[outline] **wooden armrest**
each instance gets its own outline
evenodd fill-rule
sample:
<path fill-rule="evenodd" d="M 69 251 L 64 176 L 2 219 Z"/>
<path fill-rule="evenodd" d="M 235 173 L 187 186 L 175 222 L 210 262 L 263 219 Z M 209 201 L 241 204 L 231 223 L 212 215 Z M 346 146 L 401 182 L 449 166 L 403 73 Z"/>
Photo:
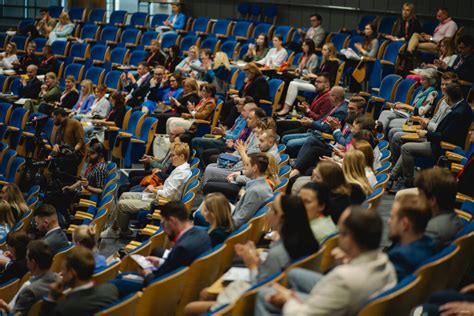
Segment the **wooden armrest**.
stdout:
<path fill-rule="evenodd" d="M 376 59 L 372 57 L 365 56 L 361 59 L 363 59 L 363 61 L 370 62 L 375 62 Z"/>
<path fill-rule="evenodd" d="M 463 169 L 464 167 L 463 165 L 456 163 L 451 163 L 451 166 L 450 171 L 454 173 L 457 173 Z"/>
<path fill-rule="evenodd" d="M 93 219 L 93 215 L 88 213 L 80 212 L 81 213 L 77 212 L 76 213 L 75 215 L 74 213 L 74 218 L 78 220 Z"/>
<path fill-rule="evenodd" d="M 132 43 L 128 43 L 124 46 L 128 48 L 131 47 L 136 47 L 136 44 Z"/>
<path fill-rule="evenodd" d="M 106 45 L 115 45 L 118 43 L 114 41 L 107 40 L 106 43 Z"/>
<path fill-rule="evenodd" d="M 463 86 L 466 86 L 471 87 L 472 85 L 472 83 L 464 80 L 458 80 L 458 83 Z"/>
<path fill-rule="evenodd" d="M 238 94 L 239 91 L 234 89 L 229 89 L 227 93 L 230 94 Z"/>
<path fill-rule="evenodd" d="M 365 97 L 370 97 L 370 93 L 364 91 L 360 91 L 359 94 L 360 96 Z"/>
<path fill-rule="evenodd" d="M 208 293 L 217 295 L 221 293 L 224 289 L 224 285 L 223 276 L 221 276 L 221 277 L 208 287 L 206 288 L 206 292 Z"/>
<path fill-rule="evenodd" d="M 6 181 L 0 180 L 0 185 L 1 185 L 3 186 L 8 185 L 8 181 Z"/>
<path fill-rule="evenodd" d="M 419 138 L 418 134 L 414 133 L 407 133 L 409 134 L 405 134 L 401 136 L 401 139 L 407 141 L 413 141 L 420 140 L 420 136 Z"/>
<path fill-rule="evenodd" d="M 73 60 L 75 63 L 77 61 L 82 62 L 86 60 L 85 58 L 79 57 L 74 57 Z"/>
<path fill-rule="evenodd" d="M 138 246 L 130 244 L 129 244 L 124 247 L 126 248 L 124 248 L 127 253 L 133 251 L 134 249 L 138 247 Z"/>
<path fill-rule="evenodd" d="M 170 202 L 171 201 L 167 198 L 163 197 L 160 196 L 158 199 L 158 205 L 164 205 Z"/>
<path fill-rule="evenodd" d="M 117 137 L 126 138 L 130 138 L 134 135 L 133 134 L 121 131 L 122 132 L 119 132 Z"/>
<path fill-rule="evenodd" d="M 267 100 L 260 100 L 260 102 L 258 103 L 272 105 L 273 103 L 271 101 Z"/>
<path fill-rule="evenodd" d="M 394 66 L 394 64 L 392 62 L 384 60 L 381 60 L 381 64 L 383 65 L 387 65 Z"/>
<path fill-rule="evenodd" d="M 101 65 L 105 63 L 104 61 L 98 60 L 93 60 L 92 64 L 93 63 L 95 65 Z"/>
<path fill-rule="evenodd" d="M 85 39 L 85 42 L 88 43 L 94 43 L 97 41 L 94 39 Z"/>
<path fill-rule="evenodd" d="M 372 96 L 371 99 L 371 100 L 375 102 L 379 102 L 383 103 L 385 100 L 382 98 L 376 96 Z"/>
<path fill-rule="evenodd" d="M 322 135 L 323 139 L 333 141 L 334 139 L 333 135 L 326 133 L 321 133 L 321 137 Z"/>
<path fill-rule="evenodd" d="M 211 122 L 206 120 L 197 119 L 193 122 L 195 123 L 200 124 L 211 124 Z"/>
<path fill-rule="evenodd" d="M 419 125 L 410 125 L 412 126 L 405 124 L 403 125 L 402 126 L 402 130 L 405 132 L 412 132 L 412 133 L 417 131 L 417 130 L 421 128 L 421 126 Z"/>
<path fill-rule="evenodd" d="M 236 41 L 245 41 L 249 38 L 243 36 L 236 36 Z"/>
<path fill-rule="evenodd" d="M 76 41 L 79 39 L 76 37 L 72 36 L 68 36 L 67 39 L 69 41 Z"/>
<path fill-rule="evenodd" d="M 160 210 L 156 210 L 152 215 L 152 219 L 155 220 L 160 220 L 161 218 L 161 212 Z"/>
<path fill-rule="evenodd" d="M 112 63 L 112 68 L 115 69 L 123 65 L 116 63 Z"/>
<path fill-rule="evenodd" d="M 470 201 L 474 201 L 474 199 L 471 197 L 465 194 L 461 193 L 458 192 L 456 196 L 456 201 L 459 202 L 463 202 L 467 200 Z"/>
<path fill-rule="evenodd" d="M 131 141 L 133 143 L 141 144 L 145 144 L 145 141 L 144 141 L 140 139 L 132 138 Z"/>
<path fill-rule="evenodd" d="M 132 241 L 128 244 L 131 245 L 140 246 L 141 244 L 141 242 L 133 240 L 134 241 Z"/>
<path fill-rule="evenodd" d="M 392 108 L 394 107 L 394 103 L 388 101 L 384 103 L 387 105 L 385 106 Z"/>
<path fill-rule="evenodd" d="M 458 162 L 467 157 L 465 157 L 459 154 L 449 151 L 448 150 L 445 154 L 448 159 L 452 161 Z"/>
<path fill-rule="evenodd" d="M 119 127 L 115 126 L 108 126 L 107 129 L 109 131 L 119 131 L 120 129 Z"/>
<path fill-rule="evenodd" d="M 122 27 L 126 25 L 123 23 L 115 23 L 114 25 L 118 27 Z"/>
<path fill-rule="evenodd" d="M 441 141 L 440 145 L 442 149 L 447 150 L 451 150 L 451 151 L 458 147 L 458 146 L 447 142 Z"/>
<path fill-rule="evenodd" d="M 455 209 L 456 214 L 460 217 L 469 221 L 472 219 L 472 215 L 470 213 L 463 211 L 459 209 Z"/>
<path fill-rule="evenodd" d="M 226 36 L 228 35 L 218 34 L 215 36 L 220 39 L 224 39 L 228 37 Z"/>
<path fill-rule="evenodd" d="M 23 131 L 22 134 L 22 136 L 27 137 L 34 137 L 34 134 L 30 132 Z"/>
<path fill-rule="evenodd" d="M 183 113 L 182 112 L 181 117 L 185 119 L 189 119 L 192 118 L 192 115 L 188 113 Z"/>
<path fill-rule="evenodd" d="M 204 36 L 208 34 L 209 33 L 205 32 L 198 31 L 194 33 L 198 36 Z"/>
<path fill-rule="evenodd" d="M 68 234 L 72 234 L 75 230 L 77 227 L 77 225 L 73 224 L 71 224 L 67 229 L 66 233 Z"/>
<path fill-rule="evenodd" d="M 20 129 L 16 127 L 12 126 L 7 126 L 7 130 L 9 131 L 18 132 Z"/>

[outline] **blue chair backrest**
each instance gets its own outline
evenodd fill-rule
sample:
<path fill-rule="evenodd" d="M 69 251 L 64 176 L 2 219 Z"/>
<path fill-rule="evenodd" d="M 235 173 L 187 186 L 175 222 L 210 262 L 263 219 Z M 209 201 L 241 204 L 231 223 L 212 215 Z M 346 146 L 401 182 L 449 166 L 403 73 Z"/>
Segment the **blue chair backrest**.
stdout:
<path fill-rule="evenodd" d="M 153 124 L 157 121 L 157 119 L 153 117 L 146 117 L 141 127 L 140 135 L 140 139 L 146 142 L 148 140 L 148 136 L 151 131 L 151 128 Z"/>
<path fill-rule="evenodd" d="M 116 41 L 117 39 L 117 35 L 119 31 L 119 28 L 115 26 L 111 25 L 105 26 L 101 33 L 100 38 L 103 41 Z"/>
<path fill-rule="evenodd" d="M 287 43 L 288 39 L 288 36 L 291 29 L 291 26 L 279 26 L 275 28 L 274 35 L 281 35 L 283 38 L 283 43 Z"/>
<path fill-rule="evenodd" d="M 260 15 L 262 11 L 262 9 L 260 5 L 255 3 L 252 3 L 250 9 L 250 14 L 255 17 Z"/>
<path fill-rule="evenodd" d="M 126 132 L 130 133 L 130 134 L 134 135 L 138 134 L 136 130 L 139 119 L 144 115 L 144 113 L 139 111 L 136 111 L 132 113 L 130 118 L 129 121 Z"/>
<path fill-rule="evenodd" d="M 68 42 L 66 41 L 55 41 L 51 44 L 52 52 L 55 55 L 66 55 L 66 51 Z"/>
<path fill-rule="evenodd" d="M 35 52 L 40 53 L 42 52 L 42 50 L 46 44 L 46 43 L 48 39 L 47 38 L 43 38 L 40 37 L 33 39 L 33 41 L 36 45 L 36 47 Z"/>
<path fill-rule="evenodd" d="M 0 93 L 4 93 L 6 91 L 6 87 L 7 77 L 6 75 L 0 74 Z"/>
<path fill-rule="evenodd" d="M 230 60 L 233 56 L 233 54 L 238 43 L 235 41 L 231 41 L 227 40 L 229 41 L 224 42 L 219 50 L 225 53 L 228 57 Z"/>
<path fill-rule="evenodd" d="M 402 103 L 410 102 L 410 100 L 406 100 L 409 90 L 413 88 L 417 83 L 416 81 L 409 79 L 403 79 L 399 84 L 396 91 L 394 99 L 394 102 L 404 102 Z"/>
<path fill-rule="evenodd" d="M 281 177 L 281 176 L 289 171 L 291 167 L 290 165 L 285 165 L 281 167 L 278 172 L 278 176 Z"/>
<path fill-rule="evenodd" d="M 145 59 L 147 52 L 143 50 L 134 50 L 130 55 L 129 61 L 128 63 L 129 65 L 138 66 L 138 62 L 139 63 Z"/>
<path fill-rule="evenodd" d="M 69 56 L 73 58 L 74 57 L 86 58 L 86 52 L 89 45 L 86 43 L 85 43 L 76 42 L 72 44 Z"/>
<path fill-rule="evenodd" d="M 389 176 L 387 173 L 384 173 L 380 174 L 376 176 L 377 184 L 380 183 L 384 182 Z"/>
<path fill-rule="evenodd" d="M 25 164 L 25 159 L 22 157 L 15 157 L 12 162 L 8 171 L 8 179 L 7 179 L 9 183 L 13 183 L 15 179 L 15 176 L 17 171 L 21 166 Z"/>
<path fill-rule="evenodd" d="M 386 162 L 383 162 L 379 168 L 375 170 L 375 173 L 377 173 L 381 171 L 381 170 L 385 170 L 390 166 L 390 162 L 388 161 L 384 161 Z"/>
<path fill-rule="evenodd" d="M 397 59 L 400 52 L 401 47 L 404 45 L 404 41 L 395 41 L 388 44 L 383 55 L 382 59 L 390 62 L 394 64 L 395 64 Z"/>
<path fill-rule="evenodd" d="M 132 14 L 130 21 L 130 25 L 131 27 L 140 26 L 145 26 L 148 16 L 148 14 L 144 12 L 136 12 Z"/>
<path fill-rule="evenodd" d="M 245 21 L 240 21 L 236 23 L 233 30 L 233 36 L 238 36 L 247 37 L 251 35 L 249 34 L 248 34 L 250 27 L 251 29 L 252 24 L 251 22 Z"/>
<path fill-rule="evenodd" d="M 11 106 L 9 103 L 1 102 L 0 103 L 0 122 L 5 124 L 7 121 L 7 116 L 8 112 L 11 108 Z"/>
<path fill-rule="evenodd" d="M 10 89 L 10 92 L 17 96 L 19 95 L 19 89 L 21 82 L 20 78 L 15 78 L 10 84 L 9 91 Z"/>
<path fill-rule="evenodd" d="M 256 38 L 261 34 L 265 34 L 268 36 L 270 35 L 269 32 L 272 26 L 271 24 L 267 23 L 260 23 L 255 26 L 253 37 Z"/>
<path fill-rule="evenodd" d="M 380 60 L 378 59 L 377 59 L 367 67 L 368 76 L 368 80 L 367 80 L 369 88 L 376 88 L 380 87 L 381 82 L 382 78 L 382 65 Z"/>
<path fill-rule="evenodd" d="M 114 25 L 116 24 L 114 23 L 118 23 L 122 24 L 125 23 L 127 12 L 128 11 L 120 10 L 116 10 L 112 12 L 109 19 L 109 24 Z"/>
<path fill-rule="evenodd" d="M 198 39 L 198 37 L 194 35 L 190 34 L 182 38 L 180 45 L 180 49 L 183 53 L 183 51 L 188 51 L 191 46 L 195 45 Z"/>
<path fill-rule="evenodd" d="M 228 27 L 231 22 L 230 20 L 224 19 L 220 19 L 215 22 L 212 32 L 214 34 L 218 34 L 227 35 L 227 33 Z"/>
<path fill-rule="evenodd" d="M 216 38 L 208 37 L 201 43 L 201 49 L 210 49 L 213 54 L 215 51 L 218 40 Z"/>
<path fill-rule="evenodd" d="M 172 31 L 167 31 L 169 32 L 164 32 L 161 36 L 161 46 L 163 49 L 171 47 L 171 46 L 176 44 L 176 42 L 178 35 L 176 32 Z"/>
<path fill-rule="evenodd" d="M 91 80 L 94 85 L 96 86 L 102 83 L 103 77 L 104 72 L 105 74 L 105 69 L 97 67 L 92 67 L 88 69 L 85 75 L 85 79 Z"/>
<path fill-rule="evenodd" d="M 406 287 L 411 287 L 411 284 L 416 281 L 417 277 L 412 274 L 407 276 L 400 281 L 393 287 L 379 294 L 367 301 L 366 305 L 369 303 L 381 298 L 387 297 L 397 292 Z"/>
<path fill-rule="evenodd" d="M 246 2 L 240 2 L 237 9 L 239 13 L 239 14 L 244 15 L 244 16 L 250 13 L 250 4 Z"/>
<path fill-rule="evenodd" d="M 22 30 L 26 27 L 30 25 L 34 25 L 35 21 L 34 19 L 26 18 L 28 19 L 21 20 L 18 24 L 18 30 Z"/>
<path fill-rule="evenodd" d="M 386 16 L 382 18 L 379 24 L 378 32 L 384 34 L 391 34 L 392 32 L 393 27 L 397 19 L 397 17 L 395 16 Z"/>
<path fill-rule="evenodd" d="M 63 7 L 61 6 L 49 6 L 48 8 L 48 12 L 51 17 L 57 19 L 62 12 L 63 11 Z"/>
<path fill-rule="evenodd" d="M 303 54 L 303 52 L 301 52 L 296 54 L 295 54 L 292 62 L 292 66 L 293 66 L 297 67 L 299 63 L 299 61 L 301 57 Z"/>
<path fill-rule="evenodd" d="M 336 51 L 339 51 L 344 48 L 344 44 L 346 40 L 349 35 L 344 33 L 336 33 L 331 37 L 331 41 L 334 45 L 336 49 Z"/>
<path fill-rule="evenodd" d="M 70 75 L 71 75 L 77 80 L 75 81 L 79 81 L 83 78 L 79 78 L 81 77 L 81 70 L 83 70 L 84 66 L 85 65 L 73 63 L 66 66 L 64 73 L 64 78 L 65 78 Z"/>
<path fill-rule="evenodd" d="M 22 127 L 24 115 L 29 111 L 24 108 L 17 108 L 15 109 L 14 109 L 11 115 L 9 125 L 12 126 L 16 127 L 21 129 L 23 126 Z"/>
<path fill-rule="evenodd" d="M 93 24 L 86 24 L 81 31 L 81 39 L 95 39 L 97 35 L 98 30 L 98 26 Z"/>
<path fill-rule="evenodd" d="M 249 43 L 247 43 L 243 44 L 240 48 L 239 57 L 239 59 L 243 59 L 243 58 L 248 51 Z"/>
<path fill-rule="evenodd" d="M 111 63 L 124 64 L 127 52 L 128 52 L 128 49 L 121 47 L 115 47 L 111 52 L 110 57 L 110 61 Z"/>
<path fill-rule="evenodd" d="M 269 91 L 270 97 L 273 102 L 274 98 L 274 97 L 277 91 L 277 90 L 282 83 L 284 83 L 282 80 L 278 79 L 272 79 L 268 81 L 269 87 Z"/>
<path fill-rule="evenodd" d="M 241 90 L 243 88 L 245 80 L 245 73 L 244 71 L 240 71 L 237 77 L 235 85 L 235 89 L 237 90 Z"/>
<path fill-rule="evenodd" d="M 93 9 L 89 15 L 88 22 L 94 23 L 95 22 L 103 22 L 106 12 L 104 9 Z"/>
<path fill-rule="evenodd" d="M 105 79 L 104 81 L 108 88 L 114 89 L 118 89 L 120 80 L 120 75 L 121 77 L 122 72 L 117 70 L 113 70 L 106 74 Z"/>
<path fill-rule="evenodd" d="M 167 14 L 156 14 L 152 16 L 151 24 L 150 27 L 153 28 L 157 27 L 158 26 L 163 26 L 163 22 L 167 19 L 169 15 Z"/>
<path fill-rule="evenodd" d="M 422 28 L 422 32 L 426 33 L 427 34 L 433 34 L 435 29 L 439 23 L 438 21 L 434 20 L 432 21 L 428 21 L 424 23 L 423 22 Z"/>
<path fill-rule="evenodd" d="M 122 45 L 126 43 L 129 43 L 134 44 L 138 42 L 139 36 L 140 31 L 136 29 L 132 28 L 128 28 L 130 29 L 127 29 L 122 33 L 121 42 Z"/>
<path fill-rule="evenodd" d="M 76 20 L 78 20 L 82 21 L 83 19 L 84 12 L 84 8 L 72 7 L 74 8 L 70 8 L 68 12 L 70 20 L 73 22 Z"/>
<path fill-rule="evenodd" d="M 269 5 L 265 7 L 264 8 L 263 13 L 265 17 L 273 18 L 278 15 L 278 10 L 277 6 L 273 5 Z"/>
<path fill-rule="evenodd" d="M 90 54 L 90 58 L 93 60 L 97 60 L 104 61 L 107 49 L 107 46 L 103 45 L 94 45 L 91 49 Z"/>
<path fill-rule="evenodd" d="M 383 189 L 384 188 L 379 187 L 379 188 L 374 189 L 371 194 L 367 197 L 367 201 L 368 200 L 375 197 L 376 196 L 382 193 Z"/>
<path fill-rule="evenodd" d="M 362 43 L 364 40 L 364 36 L 360 35 L 355 35 L 350 38 L 350 39 L 348 47 L 349 48 L 353 49 L 356 53 L 357 51 L 357 50 L 354 45 L 356 44 L 354 43 Z"/>
<path fill-rule="evenodd" d="M 19 35 L 15 35 L 10 39 L 10 43 L 11 42 L 15 43 L 18 50 L 25 50 L 26 46 L 26 43 L 28 38 L 25 36 Z"/>
<path fill-rule="evenodd" d="M 8 149 L 4 154 L 0 163 L 0 174 L 4 176 L 5 176 L 9 162 L 17 155 L 16 151 L 12 149 Z"/>
<path fill-rule="evenodd" d="M 154 40 L 158 38 L 159 33 L 154 31 L 147 31 L 142 34 L 142 35 L 140 43 L 143 45 L 150 45 L 152 40 Z"/>
<path fill-rule="evenodd" d="M 389 75 L 384 78 L 381 83 L 380 87 L 379 96 L 385 100 L 389 100 L 390 98 L 391 93 L 394 86 L 401 78 L 400 76 L 396 75 Z"/>
<path fill-rule="evenodd" d="M 195 19 L 192 27 L 192 31 L 195 32 L 206 32 L 209 22 L 209 18 L 205 17 L 199 17 Z"/>
<path fill-rule="evenodd" d="M 366 16 L 362 16 L 359 22 L 358 26 L 358 30 L 363 31 L 366 25 L 369 24 L 373 23 L 376 17 L 372 15 L 364 15 Z"/>

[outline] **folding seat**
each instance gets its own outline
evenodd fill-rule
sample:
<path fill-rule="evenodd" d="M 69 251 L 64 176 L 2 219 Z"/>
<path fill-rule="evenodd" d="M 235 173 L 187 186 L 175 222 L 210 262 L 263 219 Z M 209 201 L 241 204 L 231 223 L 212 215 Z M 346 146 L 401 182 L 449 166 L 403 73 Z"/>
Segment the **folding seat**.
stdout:
<path fill-rule="evenodd" d="M 130 24 L 126 26 L 128 27 L 126 28 L 132 27 L 130 28 L 146 29 L 149 17 L 149 16 L 147 13 L 143 12 L 136 12 L 131 15 Z"/>
<path fill-rule="evenodd" d="M 107 89 L 114 90 L 119 90 L 120 88 L 120 77 L 122 73 L 122 72 L 117 70 L 113 70 L 109 72 L 105 75 L 104 84 L 109 88 Z"/>
<path fill-rule="evenodd" d="M 396 89 L 398 85 L 402 80 L 400 76 L 396 75 L 387 75 L 382 81 L 380 87 L 378 91 L 378 95 L 372 95 L 369 100 L 367 109 L 367 113 L 373 117 L 377 117 L 380 112 L 380 106 L 376 106 L 376 104 L 382 104 L 386 101 L 394 100 Z"/>
<path fill-rule="evenodd" d="M 128 47 L 126 48 L 135 47 L 137 45 L 141 36 L 141 32 L 139 30 L 132 28 L 128 28 L 123 31 L 120 42 L 118 44 L 119 47 Z"/>
<path fill-rule="evenodd" d="M 129 50 L 125 48 L 121 47 L 117 47 L 113 49 L 112 49 L 110 53 L 110 57 L 109 62 L 112 68 L 115 67 L 126 64 L 125 63 L 128 58 L 129 54 Z"/>
<path fill-rule="evenodd" d="M 24 108 L 18 107 L 13 110 L 10 117 L 10 121 L 9 121 L 4 134 L 3 135 L 3 142 L 9 145 L 10 148 L 15 149 L 19 143 L 22 132 L 25 128 L 28 117 L 28 111 Z"/>
<path fill-rule="evenodd" d="M 70 8 L 68 12 L 70 19 L 73 23 L 83 22 L 85 19 L 86 13 L 87 13 L 86 9 L 77 7 L 72 7 L 74 8 Z"/>
<path fill-rule="evenodd" d="M 248 18 L 250 13 L 250 9 L 251 7 L 249 3 L 245 2 L 240 2 L 237 8 L 237 9 L 239 13 L 241 18 L 246 19 Z"/>
<path fill-rule="evenodd" d="M 98 26 L 94 24 L 87 24 L 82 27 L 80 37 L 83 41 L 84 40 L 87 42 L 94 42 L 96 41 L 98 36 L 99 30 Z"/>
<path fill-rule="evenodd" d="M 395 25 L 397 21 L 398 17 L 394 16 L 386 16 L 382 17 L 379 23 L 378 30 L 379 34 L 386 35 L 391 35 L 393 34 Z"/>
<path fill-rule="evenodd" d="M 349 35 L 345 33 L 331 33 L 329 36 L 329 42 L 333 43 L 335 47 L 337 52 L 338 52 L 342 49 L 347 47 L 349 43 Z"/>
<path fill-rule="evenodd" d="M 14 77 L 12 81 L 10 77 L 9 85 L 7 91 L 8 92 L 16 96 L 20 95 L 19 94 L 19 88 L 21 84 L 21 82 L 20 78 L 16 77 L 15 79 Z"/>
<path fill-rule="evenodd" d="M 191 25 L 190 33 L 194 33 L 196 35 L 203 35 L 209 33 L 211 22 L 210 24 L 210 19 L 206 17 L 199 17 L 194 19 L 192 26 Z"/>
<path fill-rule="evenodd" d="M 365 37 L 362 35 L 354 35 L 352 36 L 351 36 L 348 44 L 348 48 L 350 48 L 356 52 L 357 54 L 357 49 L 355 48 L 355 44 L 358 43 L 362 43 L 364 41 Z"/>
<path fill-rule="evenodd" d="M 141 35 L 140 46 L 141 47 L 137 46 L 137 49 L 145 49 L 147 45 L 148 46 L 150 45 L 152 40 L 157 40 L 159 36 L 159 33 L 154 31 L 146 31 Z"/>
<path fill-rule="evenodd" d="M 85 75 L 85 79 L 91 80 L 95 87 L 96 85 L 102 84 L 105 73 L 105 69 L 103 68 L 96 67 L 92 67 L 88 69 Z"/>
<path fill-rule="evenodd" d="M 238 50 L 239 46 L 239 43 L 236 41 L 232 40 L 228 40 L 222 44 L 220 48 L 220 51 L 225 53 L 228 57 L 230 59 L 232 59 L 235 51 Z"/>
<path fill-rule="evenodd" d="M 63 79 L 71 75 L 72 76 L 75 78 L 76 82 L 78 82 L 82 81 L 82 80 L 84 73 L 85 68 L 84 65 L 75 63 L 74 63 L 67 65 L 65 68 Z"/>
<path fill-rule="evenodd" d="M 5 33 L 0 33 L 0 51 L 3 51 L 5 49 L 5 45 L 6 45 L 8 35 Z"/>
<path fill-rule="evenodd" d="M 106 60 L 106 58 L 108 54 L 109 48 L 106 46 L 97 44 L 93 46 L 92 47 L 90 51 L 90 62 L 93 64 L 104 64 Z"/>
<path fill-rule="evenodd" d="M 277 26 L 274 31 L 273 34 L 273 36 L 280 35 L 283 37 L 283 43 L 287 43 L 290 38 L 291 38 L 293 33 L 296 30 L 291 26 Z M 271 40 L 268 41 L 271 42 Z"/>
<path fill-rule="evenodd" d="M 63 11 L 63 7 L 61 6 L 55 6 L 53 5 L 48 7 L 48 12 L 51 18 L 57 19 L 59 16 Z"/>
<path fill-rule="evenodd" d="M 36 45 L 35 54 L 38 55 L 42 55 L 42 49 L 46 46 L 47 38 L 38 37 L 34 39 L 33 40 L 33 41 Z"/>
<path fill-rule="evenodd" d="M 232 32 L 232 36 L 238 41 L 246 41 L 251 36 L 254 26 L 255 25 L 251 22 L 245 21 L 240 21 L 235 24 Z"/>
<path fill-rule="evenodd" d="M 14 159 L 17 155 L 17 153 L 15 150 L 11 149 L 7 149 L 3 154 L 2 160 L 0 162 L 0 176 L 6 176 L 7 172 L 9 169 Z"/>
<path fill-rule="evenodd" d="M 21 175 L 25 166 L 25 158 L 21 157 L 15 157 L 12 162 L 9 169 L 7 169 L 5 177 L 0 177 L 0 185 L 6 185 L 9 183 L 16 183 L 18 186 L 20 183 Z"/>
<path fill-rule="evenodd" d="M 188 51 L 190 47 L 198 44 L 198 42 L 199 38 L 195 35 L 191 34 L 189 34 L 181 38 L 180 45 L 180 51 L 181 51 L 183 55 L 187 55 Z"/>
<path fill-rule="evenodd" d="M 376 23 L 377 19 L 377 17 L 372 15 L 363 15 L 360 19 L 358 24 L 358 28 L 356 31 L 356 32 L 363 33 L 364 30 L 366 25 L 369 24 Z"/>
<path fill-rule="evenodd" d="M 372 192 L 367 198 L 365 202 L 366 203 L 369 205 L 369 208 L 376 209 L 377 209 L 378 205 L 379 205 L 385 191 L 384 188 L 380 187 L 376 187 Z"/>
<path fill-rule="evenodd" d="M 212 29 L 211 33 L 215 35 L 215 36 L 219 38 L 223 38 L 227 37 L 230 33 L 232 29 L 232 21 L 230 20 L 224 19 L 220 19 L 215 22 L 215 23 Z"/>
<path fill-rule="evenodd" d="M 128 60 L 128 65 L 132 66 L 137 67 L 140 62 L 144 61 L 147 54 L 147 52 L 143 50 L 134 50 L 130 55 L 129 62 Z"/>
<path fill-rule="evenodd" d="M 65 64 L 70 64 L 76 62 L 83 62 L 89 57 L 90 53 L 90 47 L 87 43 L 83 42 L 84 43 L 78 42 L 74 42 L 71 46 L 70 54 L 65 60 Z"/>
<path fill-rule="evenodd" d="M 171 47 L 171 46 L 176 44 L 178 38 L 178 34 L 176 32 L 172 31 L 168 31 L 161 34 L 160 39 L 161 48 L 164 49 Z"/>
<path fill-rule="evenodd" d="M 209 37 L 202 41 L 202 42 L 200 46 L 200 49 L 210 49 L 212 53 L 213 53 L 219 50 L 220 46 L 220 42 L 217 38 Z"/>
<path fill-rule="evenodd" d="M 22 54 L 25 53 L 27 42 L 28 44 L 28 37 L 20 35 L 14 35 L 9 41 L 15 43 L 17 48 L 17 52 Z"/>
<path fill-rule="evenodd" d="M 276 23 L 276 18 L 278 14 L 278 10 L 277 6 L 273 5 L 266 5 L 263 10 L 263 20 L 266 21 L 264 22 L 269 21 L 274 24 Z"/>
<path fill-rule="evenodd" d="M 120 30 L 119 28 L 115 26 L 108 25 L 102 29 L 99 39 L 98 44 L 107 45 L 116 45 L 118 40 L 119 40 Z"/>
<path fill-rule="evenodd" d="M 167 14 L 157 14 L 153 15 L 151 20 L 150 27 L 152 29 L 154 29 L 159 26 L 163 26 L 163 22 L 168 19 L 169 15 Z"/>
<path fill-rule="evenodd" d="M 257 38 L 260 34 L 264 34 L 267 35 L 268 38 L 271 38 L 273 35 L 274 27 L 272 24 L 264 23 L 257 23 L 253 31 L 253 35 L 250 37 Z"/>
<path fill-rule="evenodd" d="M 249 15 L 250 13 L 250 19 L 255 20 L 259 20 L 262 13 L 262 8 L 259 4 L 255 3 L 252 3 L 250 6 L 250 10 Z"/>
<path fill-rule="evenodd" d="M 112 26 L 121 26 L 125 25 L 127 19 L 127 15 L 128 15 L 127 11 L 121 10 L 115 10 L 114 12 L 113 10 L 110 16 L 108 24 Z"/>
<path fill-rule="evenodd" d="M 29 18 L 19 21 L 18 24 L 17 28 L 20 32 L 22 30 L 26 27 L 30 25 L 34 25 L 36 20 Z"/>
<path fill-rule="evenodd" d="M 280 100 L 282 93 L 283 93 L 284 83 L 282 80 L 278 79 L 272 79 L 268 81 L 269 86 L 269 90 L 270 100 L 261 100 L 260 105 L 260 107 L 264 109 L 267 114 L 268 115 L 272 117 L 275 112 Z"/>
<path fill-rule="evenodd" d="M 103 9 L 96 8 L 91 11 L 86 22 L 86 24 L 96 24 L 101 25 L 105 24 L 106 18 L 106 11 Z"/>
<path fill-rule="evenodd" d="M 69 42 L 65 41 L 55 41 L 51 44 L 52 52 L 56 57 L 61 59 L 66 57 L 68 54 L 69 46 Z"/>

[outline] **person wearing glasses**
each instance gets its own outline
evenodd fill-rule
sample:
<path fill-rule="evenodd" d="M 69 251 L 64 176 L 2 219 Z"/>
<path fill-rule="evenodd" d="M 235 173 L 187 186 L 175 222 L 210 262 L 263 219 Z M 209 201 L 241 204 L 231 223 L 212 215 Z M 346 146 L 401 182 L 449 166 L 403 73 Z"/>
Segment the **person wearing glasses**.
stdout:
<path fill-rule="evenodd" d="M 464 35 L 459 38 L 457 49 L 458 48 L 459 53 L 452 67 L 450 67 L 443 61 L 439 60 L 435 60 L 435 64 L 438 68 L 439 71 L 451 71 L 457 74 L 460 80 L 462 80 L 470 82 L 474 82 L 474 53 L 473 55 L 474 38 L 469 35 Z"/>

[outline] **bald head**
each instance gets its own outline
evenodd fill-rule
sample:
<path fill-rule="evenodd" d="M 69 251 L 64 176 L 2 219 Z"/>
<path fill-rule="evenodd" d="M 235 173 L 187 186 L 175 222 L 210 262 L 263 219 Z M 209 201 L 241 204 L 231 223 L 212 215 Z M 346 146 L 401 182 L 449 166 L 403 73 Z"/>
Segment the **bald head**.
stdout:
<path fill-rule="evenodd" d="M 246 119 L 251 111 L 255 110 L 259 107 L 255 104 L 257 103 L 250 102 L 252 103 L 246 103 L 243 107 L 243 108 L 241 112 L 242 117 Z"/>
<path fill-rule="evenodd" d="M 335 86 L 330 90 L 331 101 L 333 101 L 333 104 L 337 105 L 345 101 L 345 92 L 342 86 Z"/>
<path fill-rule="evenodd" d="M 34 79 L 32 78 L 36 77 L 38 68 L 36 65 L 29 65 L 27 68 L 26 72 L 29 78 L 30 79 Z"/>

